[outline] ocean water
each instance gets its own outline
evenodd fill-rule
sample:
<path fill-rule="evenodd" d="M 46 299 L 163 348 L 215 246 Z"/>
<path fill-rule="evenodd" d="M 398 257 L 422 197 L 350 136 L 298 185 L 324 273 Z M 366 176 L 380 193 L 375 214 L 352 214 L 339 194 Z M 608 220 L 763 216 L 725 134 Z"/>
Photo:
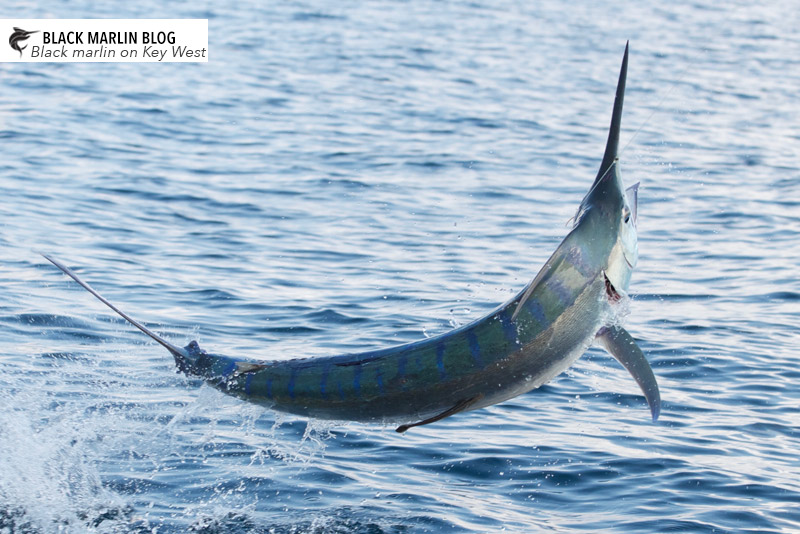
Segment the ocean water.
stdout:
<path fill-rule="evenodd" d="M 203 533 L 642 532 L 800 532 L 800 281 L 800 32 L 800 13 L 793 2 L 662 3 L 462 1 L 230 3 L 64 3 L 47 0 L 17 5 L 6 17 L 208 18 L 210 43 L 208 64 L 3 64 L 0 72 L 0 533 Z M 625 40 L 632 42 L 620 159 L 626 183 L 641 181 L 639 215 L 640 261 L 632 282 L 628 329 L 639 341 L 659 379 L 664 405 L 655 425 L 631 376 L 596 347 L 549 385 L 504 403 L 397 435 L 391 426 L 323 423 L 286 416 L 231 398 L 175 372 L 171 357 L 46 263 L 36 252 L 49 252 L 68 264 L 115 303 L 179 345 L 196 338 L 209 351 L 257 359 L 276 359 L 364 350 L 432 336 L 481 316 L 527 284 L 567 231 L 567 222 L 594 178 L 603 150 Z"/>

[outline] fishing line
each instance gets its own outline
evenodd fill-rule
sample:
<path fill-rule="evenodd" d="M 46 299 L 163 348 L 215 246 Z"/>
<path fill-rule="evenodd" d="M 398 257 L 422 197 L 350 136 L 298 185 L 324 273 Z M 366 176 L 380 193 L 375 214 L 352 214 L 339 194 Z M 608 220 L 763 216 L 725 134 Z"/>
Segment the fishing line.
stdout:
<path fill-rule="evenodd" d="M 639 127 L 633 134 L 629 140 L 618 153 L 617 157 L 619 158 L 625 151 L 641 131 L 649 122 L 656 113 L 661 110 L 664 102 L 667 98 L 688 73 L 690 69 L 695 63 L 699 55 L 705 51 L 705 49 L 699 49 L 690 59 L 678 77 L 670 85 L 670 86 L 658 102 L 655 107 Z M 604 174 L 609 170 L 611 166 L 605 170 Z"/>

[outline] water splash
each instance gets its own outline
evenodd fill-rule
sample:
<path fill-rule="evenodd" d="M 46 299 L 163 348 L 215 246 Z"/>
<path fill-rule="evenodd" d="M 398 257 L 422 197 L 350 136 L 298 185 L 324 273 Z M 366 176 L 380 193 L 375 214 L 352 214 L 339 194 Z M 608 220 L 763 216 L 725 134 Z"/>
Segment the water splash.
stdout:
<path fill-rule="evenodd" d="M 0 526 L 13 532 L 50 533 L 104 532 L 130 516 L 130 507 L 118 496 L 104 487 L 96 465 L 98 445 L 102 446 L 105 428 L 86 416 L 85 412 L 70 402 L 61 401 L 30 383 L 17 383 L 13 389 L 5 388 L 0 397 L 0 469 L 3 475 L 0 479 Z"/>
<path fill-rule="evenodd" d="M 607 320 L 607 325 L 612 326 L 623 326 L 628 317 L 631 313 L 631 307 L 632 299 L 627 293 L 619 292 L 620 298 L 615 301 L 609 299 L 608 301 L 610 305 Z"/>

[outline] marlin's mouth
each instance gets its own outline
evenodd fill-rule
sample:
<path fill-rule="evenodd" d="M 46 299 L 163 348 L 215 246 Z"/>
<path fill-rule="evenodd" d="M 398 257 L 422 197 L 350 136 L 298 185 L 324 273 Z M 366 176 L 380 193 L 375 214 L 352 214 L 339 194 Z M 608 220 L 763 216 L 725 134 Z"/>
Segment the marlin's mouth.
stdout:
<path fill-rule="evenodd" d="M 608 298 L 611 302 L 618 302 L 622 297 L 620 293 L 616 290 L 604 271 L 603 272 L 605 283 L 606 294 Z"/>

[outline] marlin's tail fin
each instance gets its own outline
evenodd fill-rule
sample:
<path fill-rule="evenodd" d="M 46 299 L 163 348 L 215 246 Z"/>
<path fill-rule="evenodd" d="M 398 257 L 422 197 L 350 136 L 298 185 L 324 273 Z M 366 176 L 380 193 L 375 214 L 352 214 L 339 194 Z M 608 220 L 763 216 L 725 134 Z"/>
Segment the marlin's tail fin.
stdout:
<path fill-rule="evenodd" d="M 170 343 L 119 309 L 96 291 L 88 284 L 82 280 L 71 270 L 57 260 L 46 254 L 41 255 L 102 302 L 130 323 L 164 347 L 173 355 L 179 368 L 184 369 L 186 361 L 189 356 L 187 351 Z"/>

